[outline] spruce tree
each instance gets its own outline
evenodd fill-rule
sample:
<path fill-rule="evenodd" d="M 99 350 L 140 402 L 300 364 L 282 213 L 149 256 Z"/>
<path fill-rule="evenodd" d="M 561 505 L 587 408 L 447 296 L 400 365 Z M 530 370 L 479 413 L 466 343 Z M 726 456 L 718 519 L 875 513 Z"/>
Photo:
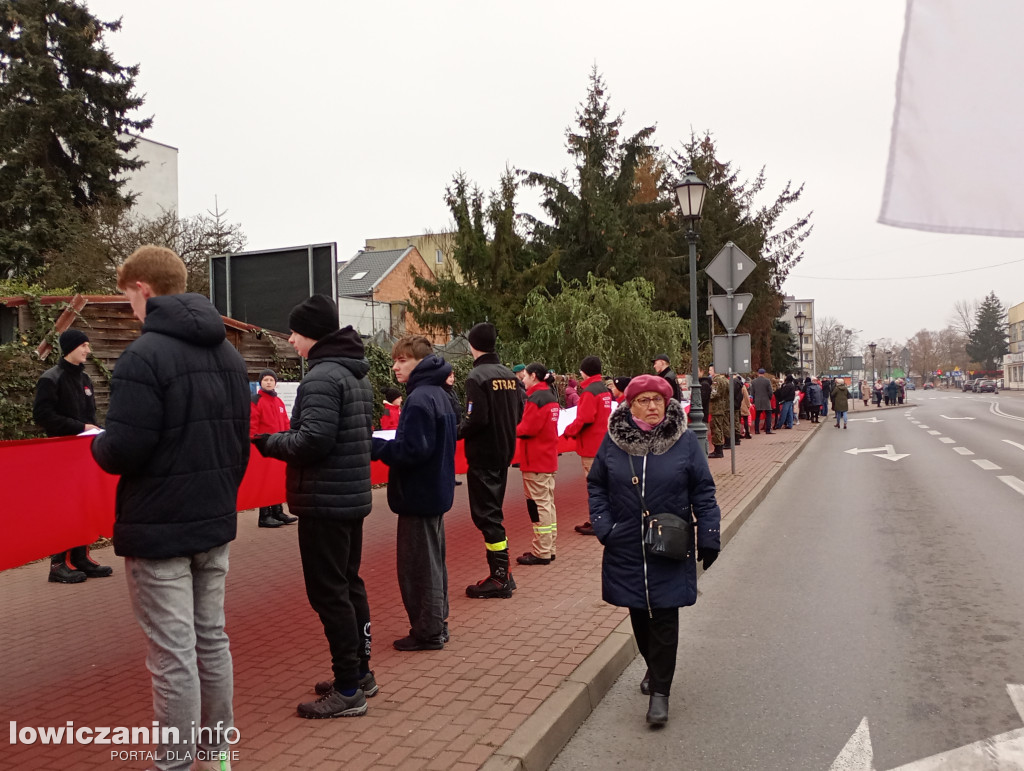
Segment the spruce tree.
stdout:
<path fill-rule="evenodd" d="M 1001 368 L 1003 356 L 1008 352 L 1006 310 L 992 291 L 980 305 L 976 314 L 974 328 L 970 335 L 966 347 L 966 351 L 971 360 L 980 364 L 982 369 L 993 370 Z"/>
<path fill-rule="evenodd" d="M 152 123 L 151 119 L 132 120 L 127 115 L 141 106 L 144 100 L 133 92 L 139 66 L 120 67 L 105 45 L 103 34 L 120 30 L 120 21 L 106 22 L 96 19 L 82 3 L 65 0 L 0 0 L 0 276 L 30 277 L 44 266 L 47 253 L 58 252 L 81 235 L 83 221 L 93 207 L 130 205 L 132 199 L 123 193 L 124 173 L 142 167 L 131 154 L 138 141 L 128 133 L 145 131 Z"/>

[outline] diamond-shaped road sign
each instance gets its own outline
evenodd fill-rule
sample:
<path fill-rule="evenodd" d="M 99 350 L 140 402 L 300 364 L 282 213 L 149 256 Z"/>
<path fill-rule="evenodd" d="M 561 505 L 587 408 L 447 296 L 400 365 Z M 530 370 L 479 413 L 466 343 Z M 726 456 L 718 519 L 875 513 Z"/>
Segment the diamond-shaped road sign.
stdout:
<path fill-rule="evenodd" d="M 713 342 L 714 365 L 717 372 L 724 372 L 742 373 L 751 371 L 751 336 L 747 334 L 737 335 L 714 335 Z M 730 358 L 730 339 L 732 343 L 732 354 Z"/>
<path fill-rule="evenodd" d="M 735 295 L 711 295 L 710 300 L 713 309 L 728 332 L 734 332 L 752 299 L 753 294 L 739 294 Z"/>
<path fill-rule="evenodd" d="M 705 269 L 706 275 L 721 287 L 731 292 L 738 288 L 755 267 L 757 263 L 731 242 L 728 242 Z"/>

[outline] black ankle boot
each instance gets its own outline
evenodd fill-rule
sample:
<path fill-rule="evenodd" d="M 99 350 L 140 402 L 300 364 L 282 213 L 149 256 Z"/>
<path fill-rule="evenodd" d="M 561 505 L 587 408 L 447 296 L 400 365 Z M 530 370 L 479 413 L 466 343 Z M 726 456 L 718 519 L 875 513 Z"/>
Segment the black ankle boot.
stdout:
<path fill-rule="evenodd" d="M 284 523 L 273 516 L 272 507 L 260 507 L 258 526 L 261 528 L 274 528 L 281 527 Z"/>
<path fill-rule="evenodd" d="M 668 719 L 668 708 L 669 696 L 652 692 L 650 695 L 649 708 L 646 717 L 647 723 L 654 727 L 659 727 L 665 725 Z"/>
<path fill-rule="evenodd" d="M 283 504 L 278 504 L 270 508 L 272 512 L 272 516 L 283 524 L 292 524 L 298 521 L 298 517 L 286 514 L 283 509 Z"/>

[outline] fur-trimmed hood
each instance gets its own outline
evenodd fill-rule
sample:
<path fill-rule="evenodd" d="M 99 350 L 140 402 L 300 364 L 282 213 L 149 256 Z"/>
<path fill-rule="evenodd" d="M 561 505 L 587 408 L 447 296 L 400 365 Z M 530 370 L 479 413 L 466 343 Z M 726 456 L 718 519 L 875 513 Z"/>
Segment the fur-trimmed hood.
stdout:
<path fill-rule="evenodd" d="M 629 455 L 642 456 L 648 453 L 660 455 L 668 451 L 682 436 L 687 429 L 687 420 L 685 412 L 677 400 L 669 399 L 664 420 L 649 432 L 642 431 L 634 422 L 628 402 L 623 402 L 610 418 L 608 433 L 613 443 Z"/>

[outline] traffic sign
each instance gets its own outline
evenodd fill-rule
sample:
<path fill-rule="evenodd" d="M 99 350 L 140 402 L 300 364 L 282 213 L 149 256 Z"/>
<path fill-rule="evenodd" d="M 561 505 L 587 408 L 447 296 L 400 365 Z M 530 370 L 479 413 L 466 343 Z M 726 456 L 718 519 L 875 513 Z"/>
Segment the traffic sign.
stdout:
<path fill-rule="evenodd" d="M 711 295 L 710 300 L 713 309 L 728 332 L 734 332 L 740 320 L 753 298 L 753 294 L 738 294 L 736 295 Z"/>
<path fill-rule="evenodd" d="M 747 334 L 733 335 L 715 335 L 713 341 L 714 366 L 717 372 L 724 372 L 742 373 L 751 371 L 751 336 Z M 730 339 L 732 343 L 732 354 L 730 358 Z"/>
<path fill-rule="evenodd" d="M 730 293 L 737 289 L 758 264 L 731 242 L 728 242 L 705 269 L 706 275 Z"/>

